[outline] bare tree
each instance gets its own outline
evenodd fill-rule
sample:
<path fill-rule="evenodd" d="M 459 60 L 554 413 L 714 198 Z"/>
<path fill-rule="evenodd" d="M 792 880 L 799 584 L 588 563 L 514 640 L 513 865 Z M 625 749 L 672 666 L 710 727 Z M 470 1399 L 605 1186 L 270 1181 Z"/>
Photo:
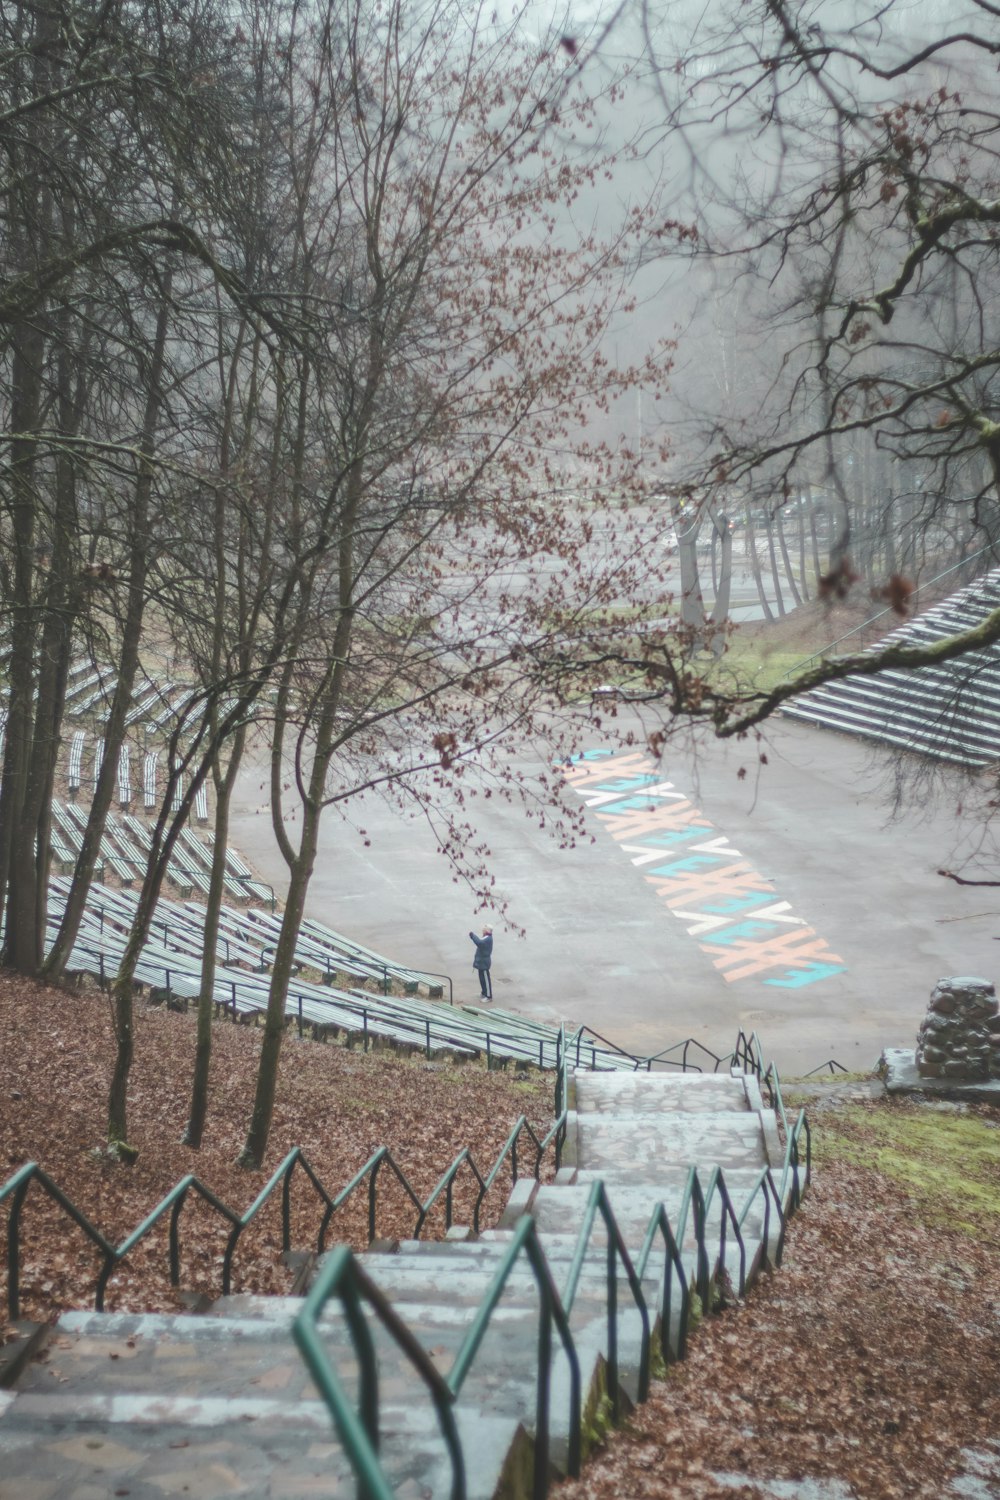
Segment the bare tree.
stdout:
<path fill-rule="evenodd" d="M 274 712 L 271 800 L 275 834 L 290 871 L 285 911 L 274 960 L 256 1095 L 242 1162 L 259 1166 L 267 1145 L 294 953 L 324 808 L 367 787 L 399 782 L 424 766 L 450 767 L 530 722 L 547 675 L 551 641 L 579 638 L 589 610 L 611 601 L 615 589 L 630 597 L 650 569 L 624 554 L 594 562 L 580 540 L 591 520 L 552 508 L 553 462 L 583 430 L 589 406 L 637 375 L 612 376 L 600 355 L 600 339 L 621 296 L 640 213 L 608 239 L 561 230 L 558 214 L 600 166 L 587 140 L 591 103 L 555 33 L 542 44 L 488 10 L 440 1 L 425 8 L 352 6 L 347 26 L 327 25 L 321 37 L 322 90 L 310 90 L 311 154 L 295 163 L 301 246 L 296 266 L 315 313 L 306 390 L 311 441 L 288 530 L 333 528 L 328 564 L 309 573 L 309 598 L 316 628 L 283 668 Z M 595 474 L 607 478 L 613 455 L 597 447 L 588 456 Z M 289 782 L 300 808 L 294 837 L 284 819 Z M 503 579 L 514 568 L 526 576 L 514 587 Z M 538 576 L 536 560 L 548 555 L 551 572 Z"/>
<path fill-rule="evenodd" d="M 991 83 L 998 48 L 994 7 L 972 0 L 960 15 L 931 1 L 915 7 L 855 4 L 829 15 L 796 0 L 700 11 L 685 36 L 675 11 L 668 29 L 653 0 L 635 8 L 647 40 L 663 127 L 661 143 L 676 169 L 670 254 L 714 260 L 722 279 L 730 271 L 730 318 L 745 327 L 766 376 L 751 383 L 744 400 L 716 410 L 674 468 L 708 508 L 736 490 L 766 537 L 768 570 L 799 600 L 807 567 L 818 597 L 839 597 L 863 574 L 865 585 L 903 600 L 928 555 L 938 564 L 975 553 L 979 567 L 995 557 L 1000 529 L 1000 446 L 997 423 L 1000 324 L 991 291 L 998 251 L 997 171 L 1000 136 Z M 646 674 L 638 697 L 664 696 L 673 713 L 709 717 L 721 733 L 740 732 L 806 685 L 804 681 L 743 700 L 711 691 L 660 648 L 622 652 L 632 670 Z M 978 648 L 1000 638 L 1000 614 L 943 647 L 909 648 L 908 665 Z M 822 496 L 826 558 L 817 570 L 797 507 L 808 509 Z M 810 681 L 845 674 L 839 660 L 809 673 Z"/>

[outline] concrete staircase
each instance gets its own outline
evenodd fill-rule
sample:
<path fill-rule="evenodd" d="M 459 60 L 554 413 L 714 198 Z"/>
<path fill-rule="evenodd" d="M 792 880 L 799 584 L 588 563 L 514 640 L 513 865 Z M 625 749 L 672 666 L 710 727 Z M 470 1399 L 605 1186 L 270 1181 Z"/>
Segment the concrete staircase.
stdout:
<path fill-rule="evenodd" d="M 799 695 L 781 708 L 781 714 L 934 758 L 972 767 L 994 762 L 1000 754 L 1000 649 L 994 644 L 951 661 L 910 670 L 888 670 L 873 676 L 850 676 Z M 995 569 L 888 634 L 873 651 L 881 651 L 888 643 L 922 647 L 978 626 L 990 612 L 1000 606 L 1000 569 Z"/>
<path fill-rule="evenodd" d="M 94 1500 L 123 1495 L 142 1500 L 166 1496 L 342 1497 L 359 1493 L 350 1464 L 290 1334 L 302 1300 L 241 1295 L 219 1300 L 202 1316 L 66 1313 L 12 1390 L 0 1391 L 0 1500 Z M 477 1236 L 455 1229 L 446 1243 L 407 1241 L 371 1250 L 358 1260 L 442 1375 L 450 1371 L 526 1211 L 532 1215 L 555 1284 L 562 1296 L 573 1273 L 579 1236 L 597 1182 L 602 1182 L 634 1264 L 641 1255 L 652 1211 L 661 1203 L 678 1237 L 687 1278 L 697 1279 L 696 1215 L 690 1207 L 683 1232 L 677 1227 L 692 1165 L 704 1183 L 719 1165 L 738 1212 L 766 1166 L 781 1167 L 775 1116 L 763 1106 L 752 1075 L 575 1074 L 565 1163 L 552 1186 L 519 1180 L 498 1229 Z M 527 1261 L 517 1259 L 453 1409 L 464 1457 L 466 1494 L 484 1499 L 530 1495 L 568 1464 L 571 1417 L 570 1365 L 557 1340 L 550 1364 L 549 1444 L 535 1466 L 540 1298 Z M 600 1435 L 614 1405 L 623 1408 L 640 1397 L 643 1323 L 620 1263 L 615 1271 L 617 1377 L 610 1388 L 607 1229 L 598 1216 L 581 1261 L 570 1320 L 581 1373 L 584 1446 Z M 387 1484 L 384 1495 L 442 1497 L 461 1494 L 425 1386 L 380 1320 L 369 1322 L 378 1363 L 379 1459 Z M 706 1215 L 713 1285 L 738 1288 L 774 1256 L 782 1225 L 773 1205 L 765 1241 L 764 1194 L 758 1192 L 744 1219 L 742 1252 L 730 1222 L 720 1257 L 721 1202 L 716 1192 Z M 641 1276 L 654 1348 L 676 1355 L 683 1342 L 677 1285 L 663 1327 L 666 1250 L 654 1239 Z M 342 1303 L 330 1301 L 319 1319 L 324 1348 L 355 1410 L 360 1404 L 359 1363 Z"/>

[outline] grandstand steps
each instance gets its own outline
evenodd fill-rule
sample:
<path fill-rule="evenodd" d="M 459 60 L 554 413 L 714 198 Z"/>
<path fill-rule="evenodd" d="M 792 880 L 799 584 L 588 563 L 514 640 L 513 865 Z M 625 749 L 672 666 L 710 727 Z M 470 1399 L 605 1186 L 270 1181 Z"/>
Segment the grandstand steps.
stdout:
<path fill-rule="evenodd" d="M 342 947 L 351 955 L 357 946 L 313 922 L 305 943 L 296 949 L 298 971 L 293 977 L 286 1000 L 286 1024 L 319 1039 L 337 1041 L 350 1048 L 390 1047 L 402 1053 L 459 1061 L 480 1058 L 497 1068 L 555 1068 L 560 1051 L 557 1028 L 492 1006 L 453 1006 L 405 995 L 341 989 L 322 976 L 340 964 Z M 212 998 L 218 1014 L 253 1023 L 268 1007 L 275 920 L 267 913 L 222 907 Z M 135 983 L 147 991 L 151 1002 L 183 1007 L 200 994 L 205 908 L 195 902 L 177 903 L 161 898 L 135 972 Z M 138 901 L 134 892 L 106 888 L 93 890 L 68 965 L 69 972 L 95 975 L 103 984 L 118 970 Z M 570 1039 L 570 1060 L 582 1066 L 634 1070 L 639 1060 L 581 1035 Z M 49 935 L 54 938 L 69 886 L 68 880 L 56 876 L 50 881 Z M 413 980 L 415 971 L 369 953 L 368 960 L 401 985 Z"/>
<path fill-rule="evenodd" d="M 993 645 L 949 661 L 908 670 L 894 669 L 872 675 L 852 675 L 799 695 L 782 706 L 784 716 L 971 768 L 1000 759 L 1000 646 Z M 996 569 L 888 634 L 866 654 L 881 653 L 888 645 L 925 646 L 980 625 L 989 612 L 1000 607 L 1000 569 Z"/>
<path fill-rule="evenodd" d="M 66 1313 L 51 1332 L 45 1357 L 27 1366 L 13 1391 L 0 1392 L 0 1497 L 27 1500 L 126 1493 L 134 1500 L 161 1500 L 162 1495 L 284 1497 L 289 1500 L 354 1495 L 356 1487 L 333 1424 L 290 1337 L 300 1299 L 236 1295 L 215 1302 L 203 1316 Z M 650 1214 L 661 1203 L 676 1226 L 689 1167 L 706 1178 L 720 1161 L 737 1208 L 775 1156 L 778 1134 L 752 1077 L 576 1073 L 565 1165 L 550 1185 L 519 1179 L 498 1228 L 475 1235 L 456 1227 L 444 1242 L 399 1241 L 374 1246 L 359 1262 L 441 1374 L 448 1372 L 501 1268 L 524 1210 L 531 1211 L 554 1284 L 562 1297 L 570 1279 L 593 1182 L 603 1181 L 633 1266 L 643 1246 Z M 519 1500 L 531 1494 L 535 1423 L 539 1300 L 533 1271 L 521 1257 L 514 1263 L 454 1411 L 462 1443 L 470 1496 Z M 383 1440 L 379 1454 L 393 1494 L 444 1498 L 453 1492 L 449 1457 L 420 1378 L 378 1318 L 367 1316 L 378 1364 Z M 584 1430 L 594 1437 L 605 1419 L 609 1362 L 607 1236 L 599 1216 L 586 1245 L 569 1320 L 580 1363 Z M 622 1411 L 638 1398 L 642 1323 L 619 1259 L 613 1272 L 617 1296 L 618 1387 Z M 319 1319 L 320 1340 L 342 1387 L 357 1407 L 360 1365 L 340 1301 L 329 1301 Z M 566 1468 L 571 1386 L 567 1359 L 556 1338 L 551 1363 L 549 1472 Z M 656 1240 L 641 1283 L 654 1339 L 665 1316 L 674 1354 L 682 1342 L 678 1285 L 664 1308 L 664 1256 Z M 764 1227 L 754 1207 L 745 1217 L 747 1279 L 765 1263 Z M 686 1276 L 694 1279 L 696 1251 L 691 1213 L 679 1237 Z M 726 1268 L 735 1285 L 740 1271 L 734 1236 L 725 1243 Z M 721 1286 L 720 1266 L 708 1268 Z"/>
<path fill-rule="evenodd" d="M 330 1417 L 321 1401 L 294 1401 L 282 1398 L 187 1397 L 182 1391 L 151 1396 L 37 1395 L 19 1398 L 17 1447 L 4 1449 L 3 1395 L 0 1391 L 0 1450 L 6 1462 L 0 1494 L 25 1500 L 103 1499 L 119 1493 L 135 1500 L 163 1500 L 164 1495 L 184 1495 L 210 1500 L 233 1494 L 269 1500 L 344 1500 L 358 1493 L 351 1465 L 330 1428 Z M 424 1406 L 399 1400 L 382 1405 L 380 1461 L 395 1495 L 446 1497 L 451 1493 L 452 1471 L 447 1448 L 429 1424 Z M 515 1424 L 460 1403 L 453 1410 L 462 1450 L 467 1454 L 468 1500 L 491 1500 L 505 1493 L 513 1497 L 529 1493 L 522 1475 L 530 1475 L 531 1444 Z"/>

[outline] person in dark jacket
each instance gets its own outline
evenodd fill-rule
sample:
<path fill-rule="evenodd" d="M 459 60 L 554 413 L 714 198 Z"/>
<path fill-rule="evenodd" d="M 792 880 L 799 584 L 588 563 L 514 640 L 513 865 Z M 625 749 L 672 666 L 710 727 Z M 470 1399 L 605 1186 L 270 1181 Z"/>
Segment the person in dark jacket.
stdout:
<path fill-rule="evenodd" d="M 479 975 L 482 998 L 488 1001 L 492 999 L 491 980 L 490 972 L 493 943 L 492 930 L 491 926 L 485 926 L 481 937 L 470 931 L 469 936 L 476 948 L 473 960 L 473 966 Z"/>

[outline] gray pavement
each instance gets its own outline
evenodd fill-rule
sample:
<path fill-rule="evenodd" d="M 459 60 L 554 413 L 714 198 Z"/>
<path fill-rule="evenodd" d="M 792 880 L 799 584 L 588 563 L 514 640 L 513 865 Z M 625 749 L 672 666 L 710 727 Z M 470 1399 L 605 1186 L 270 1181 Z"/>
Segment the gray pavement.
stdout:
<path fill-rule="evenodd" d="M 369 797 L 349 809 L 364 838 L 333 811 L 325 822 L 306 911 L 345 933 L 412 966 L 454 975 L 456 999 L 473 999 L 477 992 L 468 932 L 491 918 L 495 927 L 494 992 L 499 1005 L 542 1018 L 583 1022 L 629 1049 L 654 1052 L 692 1034 L 718 1053 L 731 1048 L 737 1027 L 756 1028 L 784 1074 L 804 1072 L 832 1058 L 854 1071 L 871 1069 L 884 1048 L 911 1045 L 934 983 L 947 974 L 997 975 L 997 893 L 958 885 L 936 874 L 975 848 L 983 830 L 955 796 L 889 823 L 886 753 L 811 726 L 778 722 L 767 728 L 767 741 L 669 748 L 658 766 L 592 764 L 570 802 L 584 800 L 591 840 L 562 850 L 550 834 L 499 798 L 471 799 L 466 810 L 489 851 L 496 898 L 488 918 L 465 886 L 456 883 L 429 827 Z M 273 841 L 260 772 L 248 768 L 237 791 L 230 839 L 281 893 L 286 875 Z M 540 768 L 526 753 L 516 770 L 527 785 Z M 504 927 L 498 911 L 503 900 L 522 937 Z M 609 749 L 595 734 L 589 748 Z"/>

